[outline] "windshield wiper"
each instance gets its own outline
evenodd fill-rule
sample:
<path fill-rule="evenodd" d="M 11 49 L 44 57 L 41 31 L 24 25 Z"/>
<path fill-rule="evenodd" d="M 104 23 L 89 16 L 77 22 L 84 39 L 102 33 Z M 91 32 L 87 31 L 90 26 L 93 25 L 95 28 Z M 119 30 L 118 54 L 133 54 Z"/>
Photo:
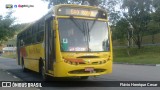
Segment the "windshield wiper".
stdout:
<path fill-rule="evenodd" d="M 77 22 L 75 20 L 73 16 L 70 16 L 70 20 L 78 27 L 80 31 L 84 34 L 84 32 L 82 28 L 81 30 L 80 24 Z"/>
<path fill-rule="evenodd" d="M 87 44 L 88 51 L 90 51 L 89 45 L 90 39 L 89 28 L 88 24 L 84 19 L 83 28 L 85 31 L 85 37 Z"/>
<path fill-rule="evenodd" d="M 86 30 L 87 32 L 86 28 L 85 23 L 82 23 L 83 27 L 81 29 L 80 25 L 82 25 L 76 21 L 75 20 L 73 16 L 70 16 L 71 21 L 76 25 L 83 34 L 85 39 L 85 43 L 86 41 L 87 45 L 89 45 L 88 42 L 88 36 Z"/>
<path fill-rule="evenodd" d="M 90 47 L 89 49 L 90 36 L 90 32 L 95 24 L 98 18 L 96 15 L 96 18 L 93 22 L 91 26 L 92 27 L 89 27 L 88 22 L 87 23 L 85 19 L 83 25 L 82 23 L 83 27 L 82 29 L 80 26 L 81 24 L 76 21 L 75 20 L 73 16 L 70 16 L 70 20 L 76 25 L 83 34 L 85 38 L 85 40 L 87 44 L 88 51 L 91 51 Z"/>

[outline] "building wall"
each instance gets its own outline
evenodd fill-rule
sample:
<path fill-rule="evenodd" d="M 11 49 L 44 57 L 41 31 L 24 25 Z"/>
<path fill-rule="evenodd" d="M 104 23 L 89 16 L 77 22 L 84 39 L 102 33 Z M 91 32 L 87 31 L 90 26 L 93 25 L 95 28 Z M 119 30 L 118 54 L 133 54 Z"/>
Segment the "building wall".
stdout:
<path fill-rule="evenodd" d="M 15 53 L 16 51 L 16 39 L 12 39 L 10 40 L 9 40 L 5 43 L 4 44 L 1 48 L 1 51 L 3 51 L 3 53 Z"/>

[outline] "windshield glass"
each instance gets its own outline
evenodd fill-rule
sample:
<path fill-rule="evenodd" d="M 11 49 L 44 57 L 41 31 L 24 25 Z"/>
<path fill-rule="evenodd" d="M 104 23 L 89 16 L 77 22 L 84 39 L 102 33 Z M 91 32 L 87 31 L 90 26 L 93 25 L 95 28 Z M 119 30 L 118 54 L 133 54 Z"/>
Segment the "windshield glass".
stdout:
<path fill-rule="evenodd" d="M 108 51 L 109 49 L 109 44 L 108 29 L 107 22 L 95 20 L 88 20 L 80 19 L 71 18 L 67 19 L 59 19 L 59 29 L 61 45 L 61 50 L 64 51 Z"/>

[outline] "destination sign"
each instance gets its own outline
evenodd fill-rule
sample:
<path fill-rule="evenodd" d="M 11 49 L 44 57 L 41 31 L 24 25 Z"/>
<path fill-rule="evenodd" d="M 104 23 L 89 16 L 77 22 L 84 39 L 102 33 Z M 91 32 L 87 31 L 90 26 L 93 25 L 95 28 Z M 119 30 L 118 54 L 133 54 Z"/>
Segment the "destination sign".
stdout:
<path fill-rule="evenodd" d="M 64 16 L 66 15 L 71 16 L 78 16 L 91 17 L 104 18 L 106 18 L 106 13 L 102 11 L 99 11 L 94 9 L 82 8 L 78 8 L 66 7 L 62 7 L 58 9 L 58 15 L 63 15 L 61 16 L 65 15 Z"/>

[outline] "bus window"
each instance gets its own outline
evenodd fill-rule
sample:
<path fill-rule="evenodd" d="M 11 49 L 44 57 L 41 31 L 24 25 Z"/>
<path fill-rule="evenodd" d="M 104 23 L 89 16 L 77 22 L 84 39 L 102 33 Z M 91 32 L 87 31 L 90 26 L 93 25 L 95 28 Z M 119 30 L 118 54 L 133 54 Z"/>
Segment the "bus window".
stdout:
<path fill-rule="evenodd" d="M 40 31 L 42 32 L 38 32 L 37 37 L 37 42 L 42 42 L 44 38 L 44 31 Z"/>
<path fill-rule="evenodd" d="M 106 47 L 108 42 L 107 42 L 109 38 L 108 37 L 108 32 L 107 23 L 103 21 L 101 21 L 95 20 L 97 21 L 92 20 L 88 20 L 74 19 L 75 20 L 69 19 L 59 19 L 59 24 L 60 38 L 61 42 L 65 40 L 62 39 L 66 39 L 68 41 L 67 44 L 68 49 L 63 50 L 63 47 L 67 48 L 66 47 L 66 45 L 61 44 L 62 51 L 109 51 L 105 48 L 104 47 L 104 43 L 106 43 L 105 45 Z"/>

